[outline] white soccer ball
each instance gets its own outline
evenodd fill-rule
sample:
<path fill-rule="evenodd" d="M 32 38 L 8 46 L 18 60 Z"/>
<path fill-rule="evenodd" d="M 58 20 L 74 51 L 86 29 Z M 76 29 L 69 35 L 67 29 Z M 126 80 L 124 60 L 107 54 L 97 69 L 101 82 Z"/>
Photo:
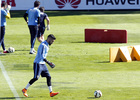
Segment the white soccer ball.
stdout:
<path fill-rule="evenodd" d="M 102 96 L 102 92 L 100 90 L 96 90 L 94 93 L 95 98 L 100 98 Z"/>
<path fill-rule="evenodd" d="M 8 52 L 10 53 L 12 53 L 16 50 L 12 47 L 9 47 Z"/>

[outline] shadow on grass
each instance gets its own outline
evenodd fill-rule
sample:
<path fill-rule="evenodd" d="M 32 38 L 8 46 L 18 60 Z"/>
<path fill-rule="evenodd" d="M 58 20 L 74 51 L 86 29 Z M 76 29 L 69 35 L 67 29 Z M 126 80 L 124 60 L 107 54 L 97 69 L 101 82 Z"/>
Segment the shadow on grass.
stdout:
<path fill-rule="evenodd" d="M 0 99 L 4 100 L 7 99 L 15 99 L 26 98 L 24 97 L 0 97 Z M 27 97 L 30 98 L 34 98 L 32 97 Z"/>
<path fill-rule="evenodd" d="M 0 54 L 0 56 L 6 56 L 8 54 L 2 54 L 4 53 Z"/>
<path fill-rule="evenodd" d="M 106 11 L 45 11 L 45 13 L 47 13 L 50 17 L 53 16 L 63 16 L 78 15 L 95 15 L 110 14 L 140 14 L 140 11 L 110 11 L 104 10 Z M 24 10 L 20 11 L 11 11 L 11 14 L 12 18 L 17 17 L 23 17 L 23 16 L 26 11 L 22 11 Z"/>
<path fill-rule="evenodd" d="M 110 63 L 110 61 L 102 61 L 100 62 L 95 62 L 98 63 Z"/>
<path fill-rule="evenodd" d="M 33 69 L 30 64 L 14 64 L 13 66 L 13 70 L 32 70 Z"/>
<path fill-rule="evenodd" d="M 96 99 L 98 98 L 92 97 L 87 97 L 87 99 Z"/>
<path fill-rule="evenodd" d="M 73 82 L 51 82 L 54 84 L 76 84 Z"/>
<path fill-rule="evenodd" d="M 31 51 L 29 50 L 14 50 L 17 51 Z"/>
<path fill-rule="evenodd" d="M 75 84 L 75 82 L 51 82 L 54 84 Z M 45 82 L 38 82 L 41 83 L 47 83 Z"/>

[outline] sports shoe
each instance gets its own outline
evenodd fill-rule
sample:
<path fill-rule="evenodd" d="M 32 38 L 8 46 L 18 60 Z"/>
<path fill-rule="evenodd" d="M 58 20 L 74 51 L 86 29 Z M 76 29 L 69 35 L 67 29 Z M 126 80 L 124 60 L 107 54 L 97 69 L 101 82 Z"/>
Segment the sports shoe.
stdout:
<path fill-rule="evenodd" d="M 27 91 L 28 90 L 24 88 L 22 91 L 24 96 L 27 97 L 28 97 Z"/>
<path fill-rule="evenodd" d="M 30 50 L 29 54 L 35 54 L 35 52 L 31 51 Z"/>
<path fill-rule="evenodd" d="M 36 53 L 36 51 L 37 50 L 33 49 L 33 52 Z"/>
<path fill-rule="evenodd" d="M 3 51 L 3 53 L 10 53 L 7 51 Z"/>
<path fill-rule="evenodd" d="M 52 97 L 60 93 L 58 92 L 50 92 L 50 97 Z"/>

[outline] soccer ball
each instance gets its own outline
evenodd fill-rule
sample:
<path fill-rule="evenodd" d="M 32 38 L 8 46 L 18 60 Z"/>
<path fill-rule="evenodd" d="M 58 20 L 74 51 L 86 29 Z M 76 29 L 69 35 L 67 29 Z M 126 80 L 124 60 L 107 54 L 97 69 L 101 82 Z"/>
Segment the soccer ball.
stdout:
<path fill-rule="evenodd" d="M 12 53 L 16 50 L 12 47 L 9 47 L 8 52 L 10 53 Z"/>
<path fill-rule="evenodd" d="M 102 92 L 100 90 L 96 90 L 94 93 L 95 98 L 100 98 L 102 96 Z"/>

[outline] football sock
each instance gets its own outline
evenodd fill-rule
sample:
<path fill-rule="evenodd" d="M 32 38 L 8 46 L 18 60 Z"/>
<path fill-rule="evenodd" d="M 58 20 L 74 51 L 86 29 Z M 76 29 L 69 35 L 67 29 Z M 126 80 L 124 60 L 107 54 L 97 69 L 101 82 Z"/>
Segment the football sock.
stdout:
<path fill-rule="evenodd" d="M 52 92 L 52 86 L 48 86 L 49 90 L 49 92 Z"/>
<path fill-rule="evenodd" d="M 29 87 L 30 85 L 29 82 L 25 88 L 27 90 Z"/>
<path fill-rule="evenodd" d="M 31 48 L 30 52 L 32 52 L 34 49 L 35 48 Z"/>

